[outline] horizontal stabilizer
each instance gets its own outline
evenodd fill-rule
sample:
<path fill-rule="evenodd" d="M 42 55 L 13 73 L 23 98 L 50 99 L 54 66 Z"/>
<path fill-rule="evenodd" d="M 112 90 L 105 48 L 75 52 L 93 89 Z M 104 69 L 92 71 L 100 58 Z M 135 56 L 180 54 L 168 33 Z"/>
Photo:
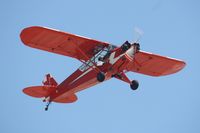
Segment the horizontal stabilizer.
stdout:
<path fill-rule="evenodd" d="M 33 87 L 28 87 L 24 89 L 23 90 L 24 93 L 30 96 L 38 98 L 47 97 L 50 93 L 51 91 L 52 93 L 52 89 L 53 90 L 57 87 L 43 86 L 31 86 Z"/>
<path fill-rule="evenodd" d="M 62 103 L 72 103 L 76 101 L 77 101 L 78 98 L 77 97 L 75 94 L 67 95 L 64 94 L 60 96 L 53 100 L 53 102 Z"/>

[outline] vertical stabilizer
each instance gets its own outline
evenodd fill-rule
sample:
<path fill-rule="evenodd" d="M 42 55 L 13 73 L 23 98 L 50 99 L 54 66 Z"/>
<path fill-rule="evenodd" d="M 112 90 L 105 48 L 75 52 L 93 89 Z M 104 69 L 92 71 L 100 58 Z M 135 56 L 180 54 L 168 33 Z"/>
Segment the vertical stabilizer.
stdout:
<path fill-rule="evenodd" d="M 44 86 L 57 86 L 58 85 L 54 78 L 49 74 L 45 75 L 45 77 L 43 81 L 42 82 Z"/>

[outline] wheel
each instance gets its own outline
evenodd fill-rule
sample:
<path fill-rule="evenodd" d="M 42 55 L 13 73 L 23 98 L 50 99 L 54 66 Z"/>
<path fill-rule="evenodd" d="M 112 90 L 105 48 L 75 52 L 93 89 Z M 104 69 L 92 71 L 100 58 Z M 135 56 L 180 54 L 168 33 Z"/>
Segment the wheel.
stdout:
<path fill-rule="evenodd" d="M 48 107 L 45 107 L 45 111 L 48 111 Z"/>
<path fill-rule="evenodd" d="M 139 82 L 137 80 L 133 80 L 130 85 L 130 86 L 132 90 L 137 90 L 137 89 L 139 86 Z"/>
<path fill-rule="evenodd" d="M 97 79 L 99 82 L 103 82 L 105 80 L 105 76 L 103 72 L 99 72 L 97 75 Z"/>

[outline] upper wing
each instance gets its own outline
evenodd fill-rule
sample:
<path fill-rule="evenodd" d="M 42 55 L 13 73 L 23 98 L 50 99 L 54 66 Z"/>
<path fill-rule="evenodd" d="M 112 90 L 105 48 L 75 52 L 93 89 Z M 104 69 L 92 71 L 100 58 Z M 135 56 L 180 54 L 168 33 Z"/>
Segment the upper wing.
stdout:
<path fill-rule="evenodd" d="M 104 47 L 108 47 L 110 45 L 107 43 L 79 36 L 56 30 L 46 28 L 42 27 L 34 26 L 35 27 L 30 27 L 26 28 L 21 32 L 20 36 L 23 43 L 28 46 L 39 49 L 59 54 L 72 57 L 81 60 L 87 60 L 96 54 L 98 51 Z M 82 56 L 84 52 L 85 56 Z"/>
<path fill-rule="evenodd" d="M 128 64 L 127 69 L 129 71 L 131 71 L 147 75 L 154 76 L 162 76 L 171 74 L 175 73 L 179 71 L 186 65 L 185 62 L 176 59 L 168 58 L 170 57 L 165 57 L 158 55 L 150 53 L 144 52 L 145 51 L 141 51 L 137 53 L 136 52 L 134 60 Z"/>

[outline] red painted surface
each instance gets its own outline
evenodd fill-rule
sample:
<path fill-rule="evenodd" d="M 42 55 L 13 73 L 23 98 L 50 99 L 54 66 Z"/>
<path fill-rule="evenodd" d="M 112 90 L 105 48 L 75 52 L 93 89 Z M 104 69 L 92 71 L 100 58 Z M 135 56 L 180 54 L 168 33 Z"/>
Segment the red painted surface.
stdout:
<path fill-rule="evenodd" d="M 98 41 L 91 39 L 79 36 L 64 32 L 46 28 L 42 27 L 34 26 L 35 27 L 30 27 L 26 28 L 21 32 L 20 36 L 23 43 L 28 46 L 39 49 L 63 55 L 72 57 L 78 59 L 83 60 L 87 60 L 93 56 L 94 52 L 94 48 L 99 46 L 100 47 L 104 47 L 109 45 L 109 44 L 104 42 Z M 78 50 L 83 48 L 86 55 L 89 58 L 85 58 Z"/>
<path fill-rule="evenodd" d="M 90 66 L 86 70 L 78 69 L 61 83 L 59 85 L 50 75 L 46 75 L 45 79 L 42 86 L 28 87 L 23 90 L 24 93 L 30 96 L 39 98 L 43 97 L 47 98 L 45 100 L 57 102 L 62 103 L 71 103 L 77 100 L 75 93 L 100 83 L 97 79 L 97 72 L 105 72 L 105 80 L 109 79 L 114 75 L 118 74 L 122 77 L 114 76 L 114 77 L 128 83 L 132 83 L 128 78 L 124 72 L 126 71 L 130 71 L 152 76 L 162 76 L 171 74 L 179 71 L 185 66 L 184 62 L 179 60 L 141 51 L 138 52 L 133 55 L 127 52 L 123 52 L 120 47 L 111 50 L 110 55 L 105 61 L 103 65 L 99 66 L 95 63 Z M 75 58 L 86 63 L 88 59 L 90 59 L 96 54 L 100 51 L 98 48 L 102 49 L 108 47 L 110 43 L 107 43 L 67 33 L 55 30 L 42 27 L 30 27 L 23 30 L 20 35 L 22 42 L 26 45 L 35 48 L 71 57 Z"/>

